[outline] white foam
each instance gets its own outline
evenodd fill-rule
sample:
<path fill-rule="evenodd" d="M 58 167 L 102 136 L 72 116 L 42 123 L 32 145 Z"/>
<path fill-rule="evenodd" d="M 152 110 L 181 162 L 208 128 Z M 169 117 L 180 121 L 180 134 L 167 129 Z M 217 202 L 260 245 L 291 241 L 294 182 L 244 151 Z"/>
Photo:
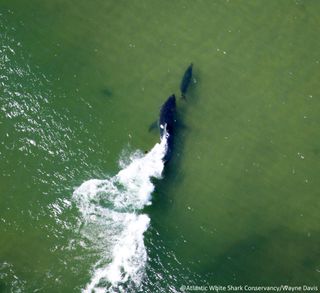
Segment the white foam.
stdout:
<path fill-rule="evenodd" d="M 150 221 L 149 216 L 137 213 L 146 205 L 151 204 L 151 194 L 154 190 L 154 186 L 151 181 L 151 177 L 160 178 L 164 167 L 163 159 L 167 149 L 167 136 L 165 135 L 161 142 L 156 144 L 150 152 L 144 155 L 137 151 L 130 156 L 128 164 L 124 164 L 128 157 L 122 157 L 119 164 L 124 167 L 117 175 L 103 180 L 93 179 L 86 181 L 74 191 L 73 198 L 81 214 L 83 224 L 82 231 L 83 235 L 90 240 L 93 246 L 101 253 L 100 258 L 93 268 L 91 280 L 82 292 L 115 292 L 123 292 L 122 285 L 130 282 L 137 286 L 141 283 L 144 273 L 144 269 L 147 259 L 147 255 L 143 239 L 143 234 L 147 229 Z"/>

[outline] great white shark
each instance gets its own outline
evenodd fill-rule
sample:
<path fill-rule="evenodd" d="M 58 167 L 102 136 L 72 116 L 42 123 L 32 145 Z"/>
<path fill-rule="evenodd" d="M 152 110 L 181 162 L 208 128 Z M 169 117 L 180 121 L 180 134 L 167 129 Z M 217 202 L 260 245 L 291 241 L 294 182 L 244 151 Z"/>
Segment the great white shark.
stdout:
<path fill-rule="evenodd" d="M 164 162 L 166 163 L 170 160 L 172 152 L 173 143 L 174 137 L 174 128 L 176 121 L 176 98 L 174 94 L 172 94 L 161 107 L 159 117 L 159 122 L 160 138 L 163 139 L 165 135 L 167 142 L 167 146 L 166 153 L 163 159 Z"/>
<path fill-rule="evenodd" d="M 190 83 L 192 79 L 193 64 L 192 62 L 186 70 L 181 81 L 180 88 L 181 93 L 181 97 L 184 99 L 186 99 L 186 93 L 190 84 Z"/>

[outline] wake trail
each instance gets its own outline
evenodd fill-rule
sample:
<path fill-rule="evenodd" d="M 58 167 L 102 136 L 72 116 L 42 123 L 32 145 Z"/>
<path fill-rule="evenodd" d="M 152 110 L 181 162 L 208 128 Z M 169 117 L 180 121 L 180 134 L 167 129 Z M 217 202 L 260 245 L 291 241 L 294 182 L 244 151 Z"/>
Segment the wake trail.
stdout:
<path fill-rule="evenodd" d="M 145 155 L 138 151 L 131 154 L 128 162 L 128 157 L 122 157 L 120 161 L 121 171 L 114 176 L 103 180 L 93 179 L 86 181 L 73 192 L 73 199 L 80 212 L 82 224 L 81 232 L 99 252 L 99 260 L 93 267 L 90 281 L 83 290 L 83 292 L 125 292 L 125 288 L 132 286 L 138 287 L 143 279 L 147 257 L 143 234 L 148 228 L 150 220 L 148 215 L 139 213 L 144 207 L 151 204 L 151 195 L 154 190 L 154 185 L 150 178 L 161 178 L 164 167 L 164 160 L 167 150 L 167 140 L 169 135 L 166 133 L 150 152 Z"/>

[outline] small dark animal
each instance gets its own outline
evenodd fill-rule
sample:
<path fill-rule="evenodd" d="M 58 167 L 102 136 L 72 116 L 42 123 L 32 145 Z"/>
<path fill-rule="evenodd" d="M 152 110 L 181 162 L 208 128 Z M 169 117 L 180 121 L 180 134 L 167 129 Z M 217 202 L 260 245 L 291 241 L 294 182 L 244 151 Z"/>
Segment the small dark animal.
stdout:
<path fill-rule="evenodd" d="M 162 106 L 160 110 L 159 120 L 159 124 L 160 136 L 161 140 L 166 134 L 167 144 L 167 150 L 165 155 L 163 159 L 166 164 L 170 159 L 172 150 L 174 134 L 174 125 L 176 121 L 175 119 L 176 111 L 176 99 L 174 94 L 173 93 Z"/>
<path fill-rule="evenodd" d="M 184 74 L 180 85 L 181 97 L 185 99 L 186 99 L 186 93 L 191 81 L 192 77 L 193 64 L 191 63 L 189 67 L 187 69 Z"/>
<path fill-rule="evenodd" d="M 108 88 L 106 88 L 101 91 L 103 95 L 108 96 L 106 97 L 111 97 L 113 95 L 112 91 Z"/>

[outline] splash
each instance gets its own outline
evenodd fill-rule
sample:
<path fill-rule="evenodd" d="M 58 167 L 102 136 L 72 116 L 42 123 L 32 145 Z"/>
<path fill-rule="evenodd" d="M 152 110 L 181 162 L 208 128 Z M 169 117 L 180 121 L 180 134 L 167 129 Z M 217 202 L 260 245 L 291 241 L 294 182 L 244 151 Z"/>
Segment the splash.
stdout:
<path fill-rule="evenodd" d="M 154 189 L 151 177 L 160 179 L 164 166 L 163 159 L 167 151 L 167 141 L 168 135 L 164 135 L 160 143 L 156 144 L 150 152 L 144 155 L 140 152 L 134 152 L 129 158 L 129 162 L 125 163 L 127 158 L 123 157 L 120 161 L 121 171 L 115 176 L 102 180 L 94 179 L 86 181 L 74 191 L 73 197 L 81 214 L 83 224 L 82 233 L 100 252 L 100 260 L 93 266 L 91 279 L 82 292 L 125 292 L 128 286 L 138 287 L 143 279 L 147 257 L 143 236 L 149 225 L 150 220 L 147 215 L 138 213 L 145 206 L 151 204 L 151 194 Z"/>

